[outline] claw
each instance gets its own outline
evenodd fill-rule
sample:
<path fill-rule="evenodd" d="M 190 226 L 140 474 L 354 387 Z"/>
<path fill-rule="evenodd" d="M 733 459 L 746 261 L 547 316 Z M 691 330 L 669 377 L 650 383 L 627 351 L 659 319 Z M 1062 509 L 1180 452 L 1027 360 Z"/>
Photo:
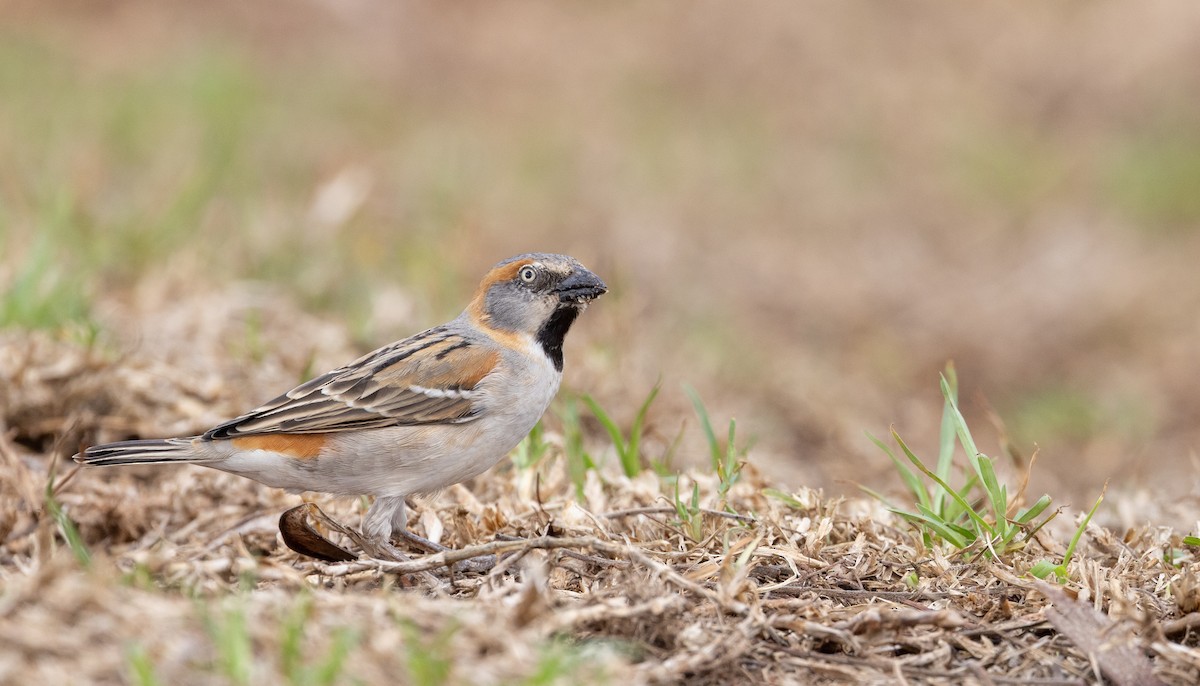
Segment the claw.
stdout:
<path fill-rule="evenodd" d="M 452 549 L 424 538 L 405 530 L 399 530 L 395 535 L 427 553 L 435 554 L 452 551 Z M 460 562 L 453 565 L 456 569 L 474 573 L 485 574 L 491 571 L 496 565 L 498 558 L 494 555 L 489 555 Z"/>

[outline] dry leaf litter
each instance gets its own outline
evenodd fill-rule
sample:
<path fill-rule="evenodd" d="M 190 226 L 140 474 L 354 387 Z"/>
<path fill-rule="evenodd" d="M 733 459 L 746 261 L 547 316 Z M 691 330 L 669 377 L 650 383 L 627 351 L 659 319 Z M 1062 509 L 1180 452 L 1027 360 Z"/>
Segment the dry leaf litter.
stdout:
<path fill-rule="evenodd" d="M 728 497 L 728 508 L 705 510 L 698 539 L 680 521 L 657 476 L 649 472 L 630 480 L 613 468 L 590 473 L 580 494 L 566 475 L 560 437 L 548 434 L 552 449 L 535 468 L 521 471 L 507 462 L 467 484 L 414 500 L 413 531 L 466 553 L 501 553 L 490 573 L 471 574 L 416 553 L 408 564 L 369 559 L 333 565 L 302 558 L 280 543 L 278 514 L 299 503 L 298 497 L 209 469 L 152 467 L 79 471 L 67 457 L 88 441 L 197 432 L 313 372 L 354 355 L 341 328 L 306 316 L 267 293 L 249 298 L 191 296 L 195 302 L 164 301 L 144 320 L 114 306 L 108 317 L 144 334 L 137 340 L 87 345 L 42 333 L 8 332 L 0 335 L 0 540 L 0 683 L 124 683 L 140 655 L 163 683 L 224 683 L 222 637 L 241 626 L 252 646 L 254 683 L 282 682 L 288 672 L 285 625 L 301 625 L 301 654 L 314 661 L 347 642 L 346 682 L 420 683 L 418 660 L 447 660 L 446 684 L 531 682 L 558 655 L 576 681 L 600 683 L 771 683 L 1074 684 L 1104 682 L 1190 684 L 1200 682 L 1200 563 L 1176 531 L 1154 525 L 1114 532 L 1093 524 L 1084 535 L 1064 587 L 1032 579 L 1025 571 L 1039 559 L 1060 560 L 1074 525 L 1064 516 L 1032 545 L 998 563 L 923 544 L 919 535 L 874 500 L 836 498 L 789 483 L 790 499 L 768 497 L 751 461 Z M 73 521 L 92 562 L 77 561 L 46 505 L 47 488 Z M 365 500 L 314 498 L 332 518 L 355 527 L 365 509 Z M 250 309 L 229 302 L 253 302 L 254 324 L 291 346 L 257 350 L 246 342 Z M 715 508 L 716 479 L 697 472 L 681 478 L 699 483 L 704 503 Z M 206 311 L 203 321 L 179 313 Z"/>

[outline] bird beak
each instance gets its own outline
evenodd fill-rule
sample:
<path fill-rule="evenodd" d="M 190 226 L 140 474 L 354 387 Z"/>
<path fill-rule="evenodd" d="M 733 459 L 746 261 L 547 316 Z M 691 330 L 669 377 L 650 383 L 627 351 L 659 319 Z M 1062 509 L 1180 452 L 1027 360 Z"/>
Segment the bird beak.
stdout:
<path fill-rule="evenodd" d="M 571 275 L 557 285 L 554 291 L 558 296 L 561 303 L 583 305 L 607 292 L 607 287 L 601 279 L 591 272 L 582 268 L 576 268 Z"/>

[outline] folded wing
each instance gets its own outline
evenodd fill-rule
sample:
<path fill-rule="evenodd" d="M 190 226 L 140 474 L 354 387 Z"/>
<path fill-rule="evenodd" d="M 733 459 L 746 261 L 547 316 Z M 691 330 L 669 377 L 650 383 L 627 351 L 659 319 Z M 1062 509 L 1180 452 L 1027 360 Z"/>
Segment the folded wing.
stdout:
<path fill-rule="evenodd" d="M 214 428 L 203 436 L 208 439 L 225 439 L 272 433 L 324 433 L 393 426 L 469 422 L 477 417 L 478 383 L 495 368 L 499 360 L 498 352 L 459 335 L 438 327 L 373 352 L 348 365 L 315 378 L 250 412 Z"/>

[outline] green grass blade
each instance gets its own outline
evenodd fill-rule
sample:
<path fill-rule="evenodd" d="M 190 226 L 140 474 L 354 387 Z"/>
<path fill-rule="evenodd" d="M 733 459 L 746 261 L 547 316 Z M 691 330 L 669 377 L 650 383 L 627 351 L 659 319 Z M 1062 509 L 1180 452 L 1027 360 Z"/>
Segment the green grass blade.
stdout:
<path fill-rule="evenodd" d="M 956 531 L 937 518 L 921 513 L 916 513 L 897 510 L 892 510 L 893 513 L 911 522 L 928 528 L 940 538 L 956 548 L 961 549 L 967 548 L 971 544 Z"/>
<path fill-rule="evenodd" d="M 944 505 L 942 511 L 948 521 L 957 521 L 962 518 L 966 517 L 965 509 L 960 503 L 967 503 L 970 495 L 979 486 L 979 477 L 972 473 L 968 478 L 964 485 L 955 492 L 958 497 L 950 500 Z"/>
<path fill-rule="evenodd" d="M 908 447 L 894 429 L 891 435 L 912 463 L 924 474 L 936 482 L 951 495 L 965 512 L 980 528 L 987 538 L 991 538 L 995 533 L 993 528 L 955 491 L 937 475 L 927 468 Z"/>
<path fill-rule="evenodd" d="M 699 418 L 709 446 L 712 465 L 715 472 L 719 467 L 722 453 L 705 406 L 697 391 L 689 385 L 683 385 L 685 392 L 689 397 L 696 413 Z"/>
<path fill-rule="evenodd" d="M 772 488 L 766 488 L 761 491 L 764 496 L 777 500 L 794 509 L 802 511 L 806 509 L 805 504 L 798 499 L 792 494 Z M 884 499 L 878 498 L 882 501 Z"/>
<path fill-rule="evenodd" d="M 934 512 L 919 506 L 918 507 L 918 512 L 923 515 L 939 522 L 948 528 L 959 534 L 964 540 L 972 541 L 977 537 L 977 532 L 963 526 L 944 520 Z"/>
<path fill-rule="evenodd" d="M 133 677 L 132 683 L 138 686 L 157 686 L 161 683 L 157 676 L 153 662 L 142 645 L 136 643 L 127 650 L 126 661 Z"/>
<path fill-rule="evenodd" d="M 1034 537 L 1038 532 L 1061 513 L 1063 509 L 1060 507 L 1052 512 L 1035 525 L 1032 529 L 1028 531 L 1025 538 L 1030 539 Z"/>
<path fill-rule="evenodd" d="M 244 612 L 240 608 L 232 607 L 224 613 L 224 619 L 219 626 L 214 626 L 211 631 L 217 652 L 218 662 L 224 674 L 231 682 L 240 686 L 247 686 L 253 682 L 253 647 Z"/>
<path fill-rule="evenodd" d="M 1049 495 L 1043 495 L 1041 498 L 1028 508 L 1024 508 L 1016 514 L 1015 521 L 1020 524 L 1025 525 L 1032 521 L 1046 509 L 1051 504 L 1052 500 Z"/>
<path fill-rule="evenodd" d="M 895 467 L 905 485 L 913 495 L 918 503 L 934 509 L 933 505 L 928 492 L 924 484 L 917 475 L 895 456 L 892 450 L 883 442 L 868 432 L 867 437 L 887 455 Z"/>
<path fill-rule="evenodd" d="M 431 637 L 426 637 L 424 631 L 410 620 L 403 620 L 400 625 L 405 638 L 405 663 L 410 683 L 422 686 L 440 686 L 449 683 L 455 661 L 450 649 L 450 641 L 458 629 L 457 625 L 449 625 Z"/>
<path fill-rule="evenodd" d="M 620 428 L 607 412 L 590 395 L 584 394 L 582 399 L 609 435 L 610 439 L 625 472 L 629 477 L 637 473 L 630 474 L 627 464 L 628 445 Z"/>
<path fill-rule="evenodd" d="M 1106 481 L 1099 496 L 1092 507 L 1082 521 L 1076 531 L 1064 555 L 1062 566 L 1065 568 L 1072 557 L 1080 539 L 1090 521 L 1103 501 L 1107 490 L 1108 482 Z"/>
<path fill-rule="evenodd" d="M 660 476 L 669 476 L 673 471 L 674 458 L 682 441 L 685 434 L 686 426 L 681 424 L 680 429 L 660 459 L 652 461 L 651 465 L 655 472 Z"/>
<path fill-rule="evenodd" d="M 280 666 L 284 676 L 289 684 L 297 685 L 306 683 L 304 677 L 303 654 L 303 645 L 304 627 L 310 615 L 311 603 L 311 597 L 306 594 L 301 594 L 297 599 L 295 605 L 283 620 L 281 627 L 280 650 Z"/>
<path fill-rule="evenodd" d="M 333 644 L 325 658 L 317 667 L 315 671 L 315 683 L 319 686 L 332 686 L 338 682 L 344 670 L 347 657 L 358 642 L 357 633 L 343 626 L 335 631 L 333 639 Z"/>
<path fill-rule="evenodd" d="M 956 432 L 970 460 L 979 454 L 979 452 L 967 426 L 965 419 L 959 409 L 957 401 L 957 389 L 952 390 L 947 379 L 944 375 L 940 375 L 940 383 L 942 392 L 951 412 Z"/>
<path fill-rule="evenodd" d="M 76 559 L 82 567 L 89 567 L 91 563 L 91 556 L 74 522 L 54 497 L 51 478 L 48 482 L 45 494 L 45 505 L 48 512 L 57 525 L 63 538 Z"/>
<path fill-rule="evenodd" d="M 946 385 L 949 390 L 949 398 L 953 403 L 957 404 L 958 400 L 958 385 L 956 369 L 953 361 L 948 361 L 943 376 L 946 381 Z"/>
<path fill-rule="evenodd" d="M 543 421 L 538 421 L 530 432 L 518 445 L 511 454 L 511 459 L 518 470 L 523 471 L 534 468 L 542 459 L 550 446 L 545 442 Z"/>
<path fill-rule="evenodd" d="M 1059 566 L 1047 560 L 1040 560 L 1030 568 L 1029 573 L 1039 579 L 1044 579 L 1052 573 L 1058 573 Z"/>
<path fill-rule="evenodd" d="M 693 482 L 693 488 L 689 510 L 688 527 L 692 539 L 697 542 L 703 539 L 704 527 L 704 517 L 701 510 L 700 503 L 700 488 L 698 483 Z"/>
<path fill-rule="evenodd" d="M 623 461 L 626 475 L 632 478 L 641 472 L 640 443 L 648 410 L 658 395 L 661 389 L 661 380 L 654 386 L 638 410 L 631 427 L 627 448 L 630 458 L 627 462 Z"/>
<path fill-rule="evenodd" d="M 945 375 L 940 375 L 941 389 L 954 424 L 956 432 L 973 469 L 980 477 L 998 523 L 1002 521 L 1007 512 L 1006 504 L 990 460 L 979 451 L 966 422 L 957 404 L 957 389 L 952 387 Z"/>
<path fill-rule="evenodd" d="M 975 461 L 975 465 L 995 516 L 998 523 L 1003 520 L 1007 512 L 1006 492 L 997 479 L 991 459 L 980 453 Z"/>
<path fill-rule="evenodd" d="M 736 420 L 731 417 L 727 434 L 727 440 L 722 462 L 723 472 L 719 469 L 719 474 L 723 479 L 733 474 L 735 470 L 735 466 L 737 462 L 736 437 Z"/>
<path fill-rule="evenodd" d="M 957 403 L 957 376 L 953 363 L 947 363 L 944 377 L 947 381 L 946 388 L 949 397 L 944 400 L 944 404 L 940 427 L 939 444 L 939 453 L 936 472 L 945 482 L 950 480 L 957 434 L 952 413 L 952 403 Z M 944 512 L 946 494 L 939 491 L 934 499 L 935 509 L 940 512 Z"/>
<path fill-rule="evenodd" d="M 722 460 L 718 462 L 717 474 L 719 479 L 718 492 L 718 497 L 724 507 L 727 493 L 740 478 L 742 465 L 739 459 L 739 455 L 736 445 L 736 420 L 730 418 L 726 447 Z"/>
<path fill-rule="evenodd" d="M 681 521 L 685 521 L 687 514 L 687 508 L 680 496 L 680 487 L 681 475 L 676 475 L 674 482 L 674 492 L 672 502 L 677 515 Z"/>
<path fill-rule="evenodd" d="M 595 463 L 585 449 L 583 443 L 583 433 L 577 406 L 573 398 L 568 398 L 564 404 L 560 416 L 563 425 L 564 445 L 564 450 L 568 475 L 576 490 L 577 497 L 582 501 L 583 495 L 583 489 L 588 471 L 595 469 Z"/>

